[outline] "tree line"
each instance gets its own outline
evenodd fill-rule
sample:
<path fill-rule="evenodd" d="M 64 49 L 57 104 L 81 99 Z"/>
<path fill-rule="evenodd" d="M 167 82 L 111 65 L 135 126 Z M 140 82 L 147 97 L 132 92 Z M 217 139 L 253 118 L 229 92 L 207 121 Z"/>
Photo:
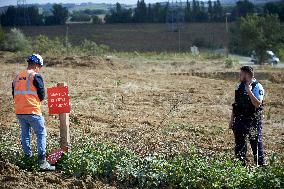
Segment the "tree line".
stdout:
<path fill-rule="evenodd" d="M 126 9 L 122 7 L 118 2 L 115 8 L 108 14 L 107 14 L 105 19 L 106 23 L 154 23 L 177 22 L 223 22 L 227 16 L 229 21 L 234 21 L 239 18 L 255 13 L 259 15 L 275 14 L 279 17 L 281 21 L 284 21 L 284 2 L 272 2 L 266 3 L 261 10 L 248 0 L 241 1 L 237 1 L 235 6 L 229 7 L 222 7 L 220 0 L 211 0 L 205 1 L 193 0 L 191 1 L 187 0 L 186 3 L 178 3 L 178 2 L 170 4 L 169 2 L 165 3 L 146 4 L 144 0 L 138 0 L 136 8 L 132 9 Z"/>
<path fill-rule="evenodd" d="M 138 23 L 162 23 L 176 21 L 195 22 L 218 21 L 222 21 L 223 19 L 224 11 L 219 0 L 215 1 L 208 0 L 208 9 L 203 1 L 194 0 L 191 2 L 187 1 L 185 6 L 181 3 L 170 4 L 169 2 L 165 3 L 146 4 L 144 0 L 138 0 L 135 10 L 122 8 L 122 6 L 117 2 L 115 9 L 111 10 L 110 14 L 107 14 L 105 19 L 106 23 L 127 23 L 131 22 Z"/>
<path fill-rule="evenodd" d="M 40 14 L 38 7 L 34 6 L 27 6 L 29 7 L 23 6 L 16 7 L 14 6 L 9 6 L 5 12 L 1 14 L 0 19 L 1 25 L 4 26 L 14 26 L 35 25 L 60 25 L 65 24 L 65 23 L 68 18 L 69 13 L 67 8 L 59 4 L 54 4 L 51 11 L 51 15 L 46 15 Z"/>
<path fill-rule="evenodd" d="M 227 7 L 222 6 L 220 0 L 211 0 L 205 1 L 195 0 L 183 2 L 170 3 L 168 2 L 162 3 L 148 4 L 143 0 L 138 0 L 137 5 L 134 9 L 127 9 L 117 2 L 114 9 L 110 10 L 106 15 L 104 19 L 106 23 L 155 23 L 178 22 L 223 22 L 226 16 L 230 22 L 247 15 L 257 13 L 258 15 L 277 14 L 280 20 L 284 22 L 284 2 L 271 2 L 267 3 L 260 9 L 247 0 L 241 1 L 237 1 L 235 6 Z M 92 17 L 94 23 L 103 23 L 97 15 L 96 11 L 88 10 L 77 12 L 69 13 L 67 8 L 59 4 L 54 4 L 49 14 L 44 13 L 40 13 L 38 7 L 34 6 L 25 7 L 21 6 L 21 7 L 10 6 L 0 17 L 1 26 L 41 25 L 60 25 L 65 24 L 69 16 L 71 17 L 71 21 L 86 21 Z"/>

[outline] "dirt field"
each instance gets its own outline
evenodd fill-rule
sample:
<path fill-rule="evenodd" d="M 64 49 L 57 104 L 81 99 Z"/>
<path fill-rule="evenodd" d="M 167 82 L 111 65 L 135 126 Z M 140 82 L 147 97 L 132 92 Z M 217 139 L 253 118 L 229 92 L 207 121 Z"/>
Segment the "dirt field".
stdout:
<path fill-rule="evenodd" d="M 113 54 L 109 61 L 102 57 L 68 57 L 60 59 L 54 59 L 46 58 L 47 67 L 43 67 L 43 74 L 47 87 L 55 86 L 57 82 L 65 81 L 69 84 L 72 109 L 71 115 L 71 123 L 72 137 L 77 130 L 82 130 L 86 137 L 90 137 L 95 141 L 111 141 L 125 147 L 133 150 L 142 156 L 156 152 L 170 155 L 183 152 L 194 146 L 207 155 L 218 153 L 228 153 L 233 155 L 234 141 L 232 131 L 228 129 L 228 125 L 234 93 L 237 82 L 235 77 L 239 68 L 226 69 L 222 60 L 207 60 L 200 58 L 195 58 L 185 54 L 171 54 L 165 55 L 157 54 L 120 54 Z M 284 70 L 262 67 L 256 69 L 266 92 L 265 104 L 264 139 L 265 150 L 268 157 L 275 153 L 283 153 L 284 145 L 284 81 Z M 0 170 L 0 188 L 19 188 L 23 187 L 34 188 L 42 187 L 47 188 L 101 188 L 110 186 L 101 181 L 91 179 L 79 180 L 73 178 L 63 179 L 59 173 L 32 173 L 19 170 L 0 158 L 1 165 Z M 11 89 L 11 82 L 16 73 L 25 67 L 24 61 L 14 58 L 14 54 L 0 52 L 0 63 L 2 78 L 0 82 L 1 107 L 0 118 L 0 129 L 2 134 L 9 130 L 16 122 L 12 104 Z M 58 117 L 48 115 L 46 100 L 42 107 L 50 137 L 58 137 Z"/>
<path fill-rule="evenodd" d="M 94 25 L 84 25 L 80 24 L 78 25 L 69 25 L 69 39 L 72 44 L 80 44 L 85 39 L 92 40 L 99 44 L 103 44 L 107 45 L 112 49 L 118 51 L 156 51 L 160 52 L 167 51 L 172 51 L 177 52 L 179 49 L 179 32 L 172 32 L 170 26 L 166 24 L 116 24 Z M 209 47 L 213 46 L 216 48 L 223 48 L 227 41 L 227 36 L 225 30 L 225 23 L 195 23 L 193 24 L 184 24 L 181 31 L 180 40 L 180 49 L 185 52 L 190 51 L 190 47 L 196 42 L 198 47 Z M 20 29 L 28 36 L 46 35 L 49 37 L 58 37 L 65 40 L 66 26 L 37 26 L 35 27 L 21 27 Z M 9 28 L 5 29 L 9 31 Z"/>

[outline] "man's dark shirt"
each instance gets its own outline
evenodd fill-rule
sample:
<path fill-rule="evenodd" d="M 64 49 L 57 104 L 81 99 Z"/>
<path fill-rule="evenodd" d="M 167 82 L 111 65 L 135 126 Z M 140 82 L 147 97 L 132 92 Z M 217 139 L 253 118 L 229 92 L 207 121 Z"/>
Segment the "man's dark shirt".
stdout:
<path fill-rule="evenodd" d="M 45 92 L 43 79 L 41 75 L 40 74 L 36 74 L 34 77 L 33 84 L 37 90 L 37 94 L 40 100 L 40 101 L 44 100 L 45 96 Z M 14 87 L 12 82 L 12 94 L 14 98 Z"/>

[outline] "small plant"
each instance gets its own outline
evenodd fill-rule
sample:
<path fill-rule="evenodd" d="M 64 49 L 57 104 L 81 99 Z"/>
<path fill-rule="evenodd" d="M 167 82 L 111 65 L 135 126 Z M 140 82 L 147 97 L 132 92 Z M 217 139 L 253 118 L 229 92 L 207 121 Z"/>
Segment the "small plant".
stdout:
<path fill-rule="evenodd" d="M 225 67 L 228 68 L 232 68 L 234 65 L 234 63 L 232 59 L 230 58 L 226 58 L 225 61 Z"/>

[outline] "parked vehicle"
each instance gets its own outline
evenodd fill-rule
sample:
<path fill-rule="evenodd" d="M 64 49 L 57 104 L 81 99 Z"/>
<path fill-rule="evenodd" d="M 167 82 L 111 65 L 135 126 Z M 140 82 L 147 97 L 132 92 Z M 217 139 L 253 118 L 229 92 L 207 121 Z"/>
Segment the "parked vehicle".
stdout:
<path fill-rule="evenodd" d="M 265 61 L 266 62 L 271 65 L 277 64 L 280 63 L 280 59 L 272 52 L 274 51 L 269 51 L 271 50 L 267 51 L 266 50 Z M 255 64 L 260 64 L 259 59 L 259 58 L 254 50 L 251 55 L 251 62 L 253 62 Z"/>

